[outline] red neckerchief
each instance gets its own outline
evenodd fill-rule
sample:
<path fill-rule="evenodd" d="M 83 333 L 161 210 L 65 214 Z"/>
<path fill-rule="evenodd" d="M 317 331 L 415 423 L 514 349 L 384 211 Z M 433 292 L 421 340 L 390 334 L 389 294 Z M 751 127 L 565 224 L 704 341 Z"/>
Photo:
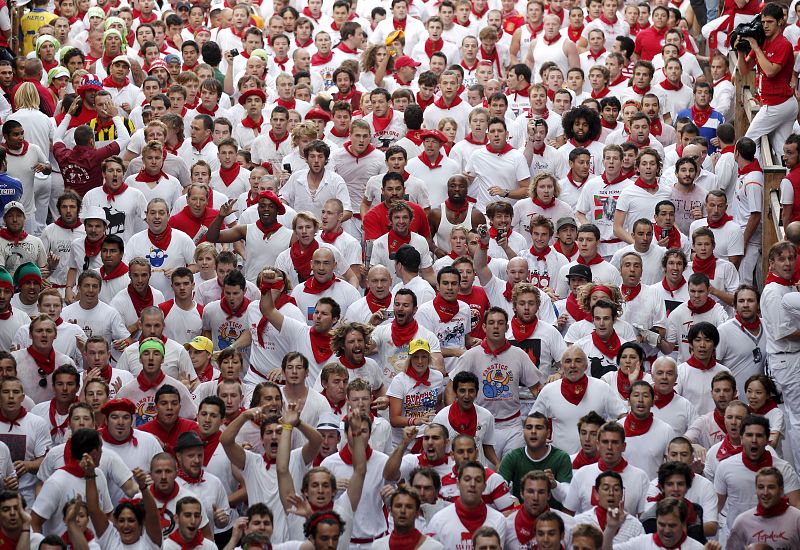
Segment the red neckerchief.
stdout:
<path fill-rule="evenodd" d="M 725 425 L 724 418 L 723 414 L 716 408 L 713 410 L 712 417 L 713 419 L 722 432 L 727 435 L 727 429 Z"/>
<path fill-rule="evenodd" d="M 560 390 L 562 395 L 567 401 L 573 405 L 578 405 L 582 400 L 588 387 L 588 377 L 584 374 L 577 382 L 570 382 L 567 378 L 562 378 Z"/>
<path fill-rule="evenodd" d="M 794 286 L 792 281 L 779 276 L 770 271 L 767 276 L 765 280 L 765 286 L 771 283 L 775 283 L 779 284 L 783 286 Z"/>
<path fill-rule="evenodd" d="M 262 221 L 259 219 L 256 223 L 257 228 L 262 231 L 263 235 L 263 240 L 267 240 L 271 235 L 279 230 L 283 226 L 277 221 L 272 224 L 268 227 L 264 226 Z"/>
<path fill-rule="evenodd" d="M 220 306 L 222 310 L 226 315 L 226 320 L 230 320 L 234 318 L 238 318 L 242 317 L 245 313 L 251 301 L 245 297 L 242 302 L 240 306 L 236 311 L 232 310 L 227 301 L 228 300 L 222 299 L 220 301 Z"/>
<path fill-rule="evenodd" d="M 770 412 L 778 407 L 777 403 L 771 398 L 766 400 L 766 402 L 760 407 L 756 409 L 751 408 L 750 413 L 755 414 L 763 416 Z"/>
<path fill-rule="evenodd" d="M 183 469 L 179 468 L 177 474 L 180 478 L 187 482 L 188 484 L 193 485 L 204 483 L 206 481 L 204 477 L 202 469 L 201 468 L 200 476 L 196 478 L 192 477 L 186 472 Z"/>
<path fill-rule="evenodd" d="M 533 149 L 534 155 L 541 156 L 542 156 L 546 148 L 546 145 L 543 141 L 541 147 L 537 147 L 534 141 L 533 143 Z"/>
<path fill-rule="evenodd" d="M 661 120 L 655 117 L 650 124 L 650 133 L 656 136 L 661 136 L 663 129 Z"/>
<path fill-rule="evenodd" d="M 452 212 L 458 217 L 469 209 L 469 201 L 464 201 L 460 206 L 454 205 L 449 198 L 445 200 L 445 207 Z"/>
<path fill-rule="evenodd" d="M 599 264 L 603 262 L 603 257 L 596 253 L 593 258 L 589 260 L 585 260 L 582 256 L 578 255 L 577 262 L 578 264 L 591 266 Z"/>
<path fill-rule="evenodd" d="M 468 411 L 462 411 L 457 402 L 454 402 L 450 407 L 448 414 L 448 420 L 452 428 L 460 434 L 466 434 L 475 437 L 478 423 L 477 410 L 473 404 Z"/>
<path fill-rule="evenodd" d="M 620 395 L 626 400 L 628 399 L 630 390 L 631 384 L 627 375 L 618 370 L 617 375 L 616 387 Z M 643 379 L 644 375 L 644 370 L 640 369 L 637 377 L 637 381 Z"/>
<path fill-rule="evenodd" d="M 342 365 L 351 370 L 356 370 L 362 368 L 366 363 L 366 359 L 362 359 L 360 363 L 351 362 L 344 354 L 339 359 Z"/>
<path fill-rule="evenodd" d="M 346 404 L 346 399 L 342 399 L 340 402 L 336 403 L 332 401 L 329 395 L 327 395 L 326 390 L 323 389 L 320 393 L 325 397 L 331 408 L 334 414 L 338 415 L 343 414 L 344 408 Z"/>
<path fill-rule="evenodd" d="M 423 453 L 418 454 L 418 462 L 421 467 L 429 467 L 434 468 L 448 463 L 449 455 L 445 454 L 444 456 L 439 459 L 431 461 L 427 459 L 426 455 Z"/>
<path fill-rule="evenodd" d="M 622 294 L 626 302 L 632 301 L 638 296 L 641 291 L 642 287 L 641 283 L 640 283 L 633 287 L 629 287 L 623 284 L 621 287 Z"/>
<path fill-rule="evenodd" d="M 480 345 L 486 355 L 496 357 L 508 350 L 511 346 L 511 343 L 507 340 L 505 340 L 503 345 L 502 345 L 496 350 L 492 350 L 487 339 L 483 339 Z"/>
<path fill-rule="evenodd" d="M 94 242 L 89 241 L 87 236 L 84 239 L 85 252 L 85 256 L 89 258 L 93 258 L 98 256 L 103 243 L 104 238 Z"/>
<path fill-rule="evenodd" d="M 435 100 L 434 95 L 427 99 L 422 98 L 419 91 L 415 94 L 417 104 L 424 110 L 429 106 L 432 105 Z"/>
<path fill-rule="evenodd" d="M 112 445 L 124 445 L 127 443 L 133 443 L 134 448 L 139 446 L 139 441 L 133 434 L 134 430 L 131 427 L 131 431 L 126 438 L 121 441 L 115 439 L 108 431 L 108 426 L 102 426 L 97 430 L 100 434 L 100 435 L 106 443 L 110 443 Z"/>
<path fill-rule="evenodd" d="M 658 189 L 658 178 L 655 179 L 652 184 L 649 184 L 643 180 L 643 179 L 640 175 L 634 182 L 635 185 L 641 188 L 646 190 L 651 191 Z"/>
<path fill-rule="evenodd" d="M 21 427 L 20 420 L 27 415 L 27 411 L 25 407 L 21 407 L 19 413 L 15 419 L 10 419 L 5 416 L 1 411 L 0 414 L 0 423 L 9 424 L 8 432 L 11 432 L 14 426 Z"/>
<path fill-rule="evenodd" d="M 485 503 L 481 501 L 479 505 L 471 509 L 467 509 L 461 502 L 461 498 L 456 498 L 454 504 L 456 513 L 461 523 L 467 530 L 470 538 L 475 531 L 484 525 L 487 515 L 487 507 Z"/>
<path fill-rule="evenodd" d="M 50 401 L 48 416 L 51 426 L 50 435 L 54 436 L 58 434 L 64 435 L 69 422 L 69 415 L 67 414 L 65 419 L 61 424 L 57 424 L 56 417 L 57 411 L 56 400 L 55 398 Z M 76 395 L 71 402 L 72 403 L 79 401 Z"/>
<path fill-rule="evenodd" d="M 229 187 L 236 179 L 240 172 L 241 167 L 238 163 L 234 162 L 230 168 L 226 169 L 221 166 L 218 171 L 221 179 L 226 187 Z"/>
<path fill-rule="evenodd" d="M 720 462 L 730 457 L 742 452 L 742 445 L 736 446 L 730 441 L 730 437 L 726 435 L 722 441 L 716 455 L 717 458 Z"/>
<path fill-rule="evenodd" d="M 48 377 L 55 369 L 55 350 L 51 348 L 49 354 L 45 356 L 36 351 L 32 345 L 27 347 L 27 351 L 34 360 L 38 369 L 40 369 L 45 372 Z"/>
<path fill-rule="evenodd" d="M 166 152 L 170 153 L 177 156 L 178 155 L 178 151 L 182 146 L 185 140 L 181 140 L 174 145 L 176 146 L 169 146 L 171 145 L 165 143 L 164 147 Z M 126 187 L 124 183 L 123 186 L 125 186 Z"/>
<path fill-rule="evenodd" d="M 433 300 L 433 305 L 435 310 L 439 317 L 441 323 L 447 323 L 451 321 L 459 311 L 459 304 L 457 299 L 451 302 L 446 300 L 438 293 Z"/>
<path fill-rule="evenodd" d="M 693 354 L 688 358 L 687 363 L 688 365 L 701 371 L 706 371 L 710 370 L 716 366 L 716 361 L 714 357 L 710 358 L 707 365 L 705 365 Z"/>
<path fill-rule="evenodd" d="M 594 346 L 605 356 L 612 361 L 615 361 L 617 353 L 621 344 L 619 337 L 614 329 L 608 342 L 604 342 L 594 329 L 592 332 L 592 341 Z"/>
<path fill-rule="evenodd" d="M 569 40 L 576 43 L 580 37 L 584 29 L 585 25 L 581 25 L 578 29 L 574 29 L 571 25 L 567 27 L 567 32 Z"/>
<path fill-rule="evenodd" d="M 333 354 L 331 347 L 331 337 L 330 332 L 323 333 L 317 332 L 312 326 L 309 330 L 309 335 L 315 361 L 319 364 L 324 364 Z"/>
<path fill-rule="evenodd" d="M 650 92 L 651 88 L 649 85 L 647 88 L 640 88 L 636 85 L 633 85 L 632 88 L 635 93 L 642 96 Z"/>
<path fill-rule="evenodd" d="M 529 250 L 530 254 L 535 257 L 539 261 L 546 261 L 546 256 L 550 253 L 552 249 L 548 246 L 540 252 L 537 252 L 533 246 Z"/>
<path fill-rule="evenodd" d="M 677 287 L 671 288 L 665 276 L 662 280 L 662 286 L 666 291 L 670 293 L 671 297 L 675 298 L 675 292 L 681 289 L 686 283 L 686 279 L 683 277 L 681 277 L 681 282 Z"/>
<path fill-rule="evenodd" d="M 389 126 L 393 119 L 394 114 L 394 110 L 390 108 L 388 111 L 387 115 L 383 117 L 379 117 L 376 113 L 372 112 L 373 118 L 373 126 L 375 130 L 375 134 L 379 134 L 385 130 Z"/>
<path fill-rule="evenodd" d="M 310 294 L 319 294 L 325 291 L 333 286 L 338 279 L 335 277 L 331 277 L 328 281 L 324 282 L 320 282 L 313 276 L 305 281 L 304 288 L 304 292 Z"/>
<path fill-rule="evenodd" d="M 745 454 L 747 453 L 742 453 L 742 461 L 745 467 L 754 472 L 758 472 L 760 469 L 773 466 L 773 459 L 771 454 L 768 450 L 764 449 L 762 457 L 758 461 L 753 461 Z"/>
<path fill-rule="evenodd" d="M 167 250 L 170 244 L 172 235 L 172 226 L 167 226 L 165 230 L 161 234 L 157 235 L 153 234 L 149 228 L 147 231 L 148 237 L 153 246 L 160 249 L 164 251 Z"/>
<path fill-rule="evenodd" d="M 154 305 L 154 299 L 152 289 L 149 285 L 147 286 L 144 297 L 140 296 L 133 288 L 132 284 L 128 284 L 127 291 L 138 318 L 141 314 L 141 312 L 145 307 L 150 307 Z"/>
<path fill-rule="evenodd" d="M 605 120 L 605 119 L 601 118 L 601 126 L 610 130 L 614 130 L 618 127 L 618 123 L 615 121 L 613 125 Z"/>
<path fill-rule="evenodd" d="M 588 178 L 582 182 L 578 183 L 574 180 L 571 168 L 566 175 L 566 179 L 577 189 L 581 189 L 588 179 Z"/>
<path fill-rule="evenodd" d="M 705 313 L 711 310 L 715 306 L 716 302 L 712 299 L 709 296 L 706 301 L 703 305 L 698 307 L 694 306 L 690 299 L 687 303 L 688 308 L 692 314 L 692 315 Z"/>
<path fill-rule="evenodd" d="M 749 330 L 747 331 L 756 332 L 760 330 L 761 324 L 760 318 L 757 315 L 754 320 L 749 322 L 744 321 L 738 313 L 736 313 L 735 318 L 743 328 Z"/>
<path fill-rule="evenodd" d="M 105 282 L 121 277 L 128 273 L 128 266 L 124 262 L 120 262 L 110 273 L 107 273 L 104 266 L 101 266 L 100 271 L 101 279 Z"/>
<path fill-rule="evenodd" d="M 553 246 L 555 250 L 563 255 L 571 262 L 574 257 L 578 254 L 578 250 L 577 246 L 573 245 L 573 249 L 572 253 L 568 254 L 564 251 L 560 241 L 558 239 Z"/>
<path fill-rule="evenodd" d="M 126 87 L 130 84 L 130 81 L 126 76 L 121 83 L 118 83 L 110 76 L 105 77 L 102 82 L 104 88 L 112 88 L 120 90 Z"/>
<path fill-rule="evenodd" d="M 6 310 L 4 312 L 0 312 L 0 320 L 6 320 L 10 319 L 13 314 L 13 308 L 10 303 L 9 303 Z M 7 288 L 12 286 L 11 285 L 7 285 Z"/>
<path fill-rule="evenodd" d="M 618 18 L 615 18 L 613 21 L 608 19 L 601 12 L 598 19 L 607 25 L 611 27 L 612 27 L 618 22 Z"/>
<path fill-rule="evenodd" d="M 166 377 L 164 373 L 160 371 L 155 381 L 153 382 L 146 378 L 144 371 L 142 370 L 137 376 L 137 380 L 139 387 L 141 391 L 146 392 L 156 388 L 163 382 Z"/>
<path fill-rule="evenodd" d="M 482 44 L 479 47 L 479 55 L 480 59 L 492 62 L 493 66 L 498 70 L 494 74 L 500 74 L 502 73 L 500 61 L 497 47 L 494 47 L 493 51 L 490 53 L 485 50 Z"/>
<path fill-rule="evenodd" d="M 327 56 L 323 56 L 318 52 L 311 56 L 311 66 L 317 66 L 324 65 L 332 61 L 334 55 L 334 51 L 330 51 Z"/>
<path fill-rule="evenodd" d="M 511 321 L 512 334 L 516 342 L 522 342 L 528 339 L 535 331 L 538 324 L 538 317 L 535 316 L 532 322 L 527 324 L 522 323 L 517 316 L 514 316 Z"/>
<path fill-rule="evenodd" d="M 19 157 L 23 156 L 27 153 L 29 146 L 29 141 L 25 140 L 20 151 L 21 152 L 15 152 L 8 148 L 6 144 L 3 145 L 3 149 L 7 152 L 7 154 L 12 156 Z"/>
<path fill-rule="evenodd" d="M 574 293 L 570 293 L 566 300 L 566 308 L 571 317 L 576 321 L 587 319 L 590 314 L 584 311 L 580 306 L 577 301 L 576 295 Z"/>
<path fill-rule="evenodd" d="M 509 302 L 511 302 L 512 301 L 514 285 L 510 282 L 506 280 L 506 287 L 503 293 L 504 298 Z"/>
<path fill-rule="evenodd" d="M 17 245 L 22 241 L 26 239 L 28 235 L 23 229 L 16 235 L 12 233 L 8 230 L 9 229 L 5 227 L 0 229 L 0 237 Z"/>
<path fill-rule="evenodd" d="M 708 276 L 709 280 L 714 280 L 717 263 L 716 257 L 712 254 L 709 258 L 704 259 L 700 259 L 695 256 L 692 263 L 693 273 L 702 273 Z"/>
<path fill-rule="evenodd" d="M 677 85 L 672 83 L 667 79 L 660 83 L 660 85 L 664 90 L 671 91 L 678 91 L 682 89 L 684 85 L 680 81 Z M 692 109 L 694 115 L 694 106 Z M 709 109 L 709 115 L 710 113 L 710 107 Z"/>
<path fill-rule="evenodd" d="M 606 85 L 598 93 L 594 90 L 591 91 L 591 97 L 595 99 L 601 99 L 607 96 L 611 92 L 610 88 Z M 602 124 L 606 128 L 608 123 Z M 602 118 L 601 123 L 605 122 Z"/>
<path fill-rule="evenodd" d="M 780 498 L 777 504 L 769 508 L 765 508 L 760 501 L 757 505 L 755 515 L 766 518 L 770 518 L 780 516 L 784 514 L 788 510 L 789 504 L 788 498 L 784 496 Z"/>
<path fill-rule="evenodd" d="M 182 550 L 191 550 L 195 548 L 203 546 L 204 536 L 202 532 L 199 528 L 192 539 L 188 541 L 181 536 L 180 529 L 176 529 L 167 537 L 171 540 L 179 545 Z"/>
<path fill-rule="evenodd" d="M 321 233 L 321 238 L 325 243 L 332 244 L 336 241 L 339 236 L 344 233 L 343 227 L 340 226 L 337 231 L 331 231 L 323 230 Z"/>
<path fill-rule="evenodd" d="M 561 35 L 560 34 L 556 34 L 556 36 L 552 39 L 548 39 L 544 34 L 542 38 L 545 44 L 549 46 L 554 44 L 560 40 L 561 39 Z"/>
<path fill-rule="evenodd" d="M 537 518 L 529 514 L 522 504 L 517 510 L 514 522 L 514 527 L 517 538 L 520 544 L 527 546 L 530 541 L 534 539 L 535 535 L 535 526 Z"/>
<path fill-rule="evenodd" d="M 654 417 L 652 413 L 649 413 L 648 418 L 644 420 L 637 419 L 632 413 L 628 413 L 624 421 L 624 428 L 626 437 L 634 437 L 646 434 L 652 426 Z"/>
<path fill-rule="evenodd" d="M 163 178 L 168 178 L 168 176 L 162 171 L 154 175 L 149 175 L 143 168 L 135 177 L 135 181 L 139 182 L 150 183 L 155 183 L 159 181 Z"/>
<path fill-rule="evenodd" d="M 599 458 L 599 454 L 593 458 L 587 457 L 582 448 L 572 462 L 572 466 L 573 470 L 577 470 L 585 466 L 597 463 Z"/>
<path fill-rule="evenodd" d="M 712 107 L 709 105 L 706 109 L 702 110 L 696 107 L 696 105 L 692 103 L 691 110 L 691 115 L 694 122 L 698 128 L 702 128 L 706 123 L 709 119 L 713 111 Z"/>
<path fill-rule="evenodd" d="M 399 534 L 395 529 L 389 536 L 388 546 L 393 550 L 414 550 L 417 548 L 423 534 L 415 528 L 407 533 Z"/>
<path fill-rule="evenodd" d="M 340 42 L 337 47 L 339 50 L 346 54 L 355 55 L 359 54 L 357 49 L 353 49 L 351 48 L 343 42 Z M 334 24 L 332 26 L 336 24 L 334 22 Z"/>
<path fill-rule="evenodd" d="M 373 152 L 376 148 L 370 143 L 363 152 L 359 154 L 356 154 L 351 150 L 352 146 L 352 141 L 347 141 L 342 147 L 357 161 L 365 157 Z"/>
<path fill-rule="evenodd" d="M 672 392 L 666 395 L 655 392 L 654 404 L 658 409 L 662 409 L 666 406 L 672 401 L 676 394 L 674 390 Z"/>
<path fill-rule="evenodd" d="M 417 322 L 415 319 L 403 326 L 399 326 L 395 317 L 391 324 L 391 339 L 395 347 L 401 347 L 409 343 L 417 333 L 419 327 Z"/>
<path fill-rule="evenodd" d="M 388 294 L 382 299 L 377 298 L 369 289 L 365 297 L 367 304 L 371 312 L 374 313 L 380 309 L 384 309 L 388 307 L 391 303 L 391 294 Z"/>
<path fill-rule="evenodd" d="M 422 130 L 408 130 L 405 136 L 408 139 L 413 143 L 418 146 L 422 145 L 423 140 L 420 134 L 421 134 Z"/>
<path fill-rule="evenodd" d="M 393 18 L 392 21 L 394 30 L 401 30 L 405 32 L 407 22 L 407 18 L 400 20 Z"/>
<path fill-rule="evenodd" d="M 412 389 L 414 389 L 420 386 L 430 386 L 431 384 L 429 379 L 430 377 L 430 368 L 427 368 L 424 374 L 418 374 L 413 367 L 409 366 L 405 372 L 408 377 L 412 379 L 415 383 Z"/>
<path fill-rule="evenodd" d="M 716 222 L 712 222 L 710 218 L 707 218 L 707 224 L 709 228 L 714 229 L 718 229 L 722 227 L 728 223 L 728 222 L 733 220 L 733 217 L 727 214 L 726 214 Z"/>
<path fill-rule="evenodd" d="M 397 234 L 394 229 L 390 229 L 388 233 L 388 238 L 387 242 L 388 250 L 390 257 L 395 254 L 400 247 L 404 245 L 408 245 L 411 240 L 411 232 L 409 231 L 407 235 L 403 236 Z"/>
<path fill-rule="evenodd" d="M 437 41 L 432 41 L 429 37 L 424 44 L 424 50 L 426 54 L 430 59 L 435 52 L 441 51 L 445 41 L 441 38 Z"/>
<path fill-rule="evenodd" d="M 284 134 L 285 135 L 281 138 L 277 138 L 272 130 L 268 131 L 268 135 L 270 139 L 274 144 L 276 150 L 278 150 L 279 146 L 285 141 L 287 140 L 289 136 L 288 132 Z"/>
<path fill-rule="evenodd" d="M 681 238 L 679 230 L 674 226 L 669 231 L 668 236 L 669 242 L 668 240 L 667 248 L 681 248 Z M 654 224 L 654 234 L 661 236 L 663 229 L 658 224 Z"/>
<path fill-rule="evenodd" d="M 622 457 L 619 462 L 612 468 L 605 464 L 603 460 L 601 459 L 598 460 L 598 466 L 601 472 L 609 471 L 610 470 L 621 474 L 625 469 L 628 465 L 628 462 Z"/>
<path fill-rule="evenodd" d="M 554 197 L 550 202 L 546 204 L 540 200 L 538 196 L 534 198 L 532 198 L 532 202 L 539 207 L 544 210 L 551 208 L 556 205 L 556 201 Z"/>
<path fill-rule="evenodd" d="M 345 464 L 352 466 L 353 461 L 352 452 L 348 444 L 344 444 L 346 445 L 339 451 L 340 457 Z M 366 459 L 368 462 L 373 452 L 372 448 L 368 445 L 366 449 Z"/>
<path fill-rule="evenodd" d="M 473 64 L 471 65 L 472 66 L 464 64 L 467 62 L 463 59 L 461 60 L 460 65 L 464 68 L 467 73 L 471 73 L 476 69 L 480 62 L 480 61 L 481 60 L 476 57 Z"/>
<path fill-rule="evenodd" d="M 443 110 L 448 110 L 457 106 L 462 103 L 463 100 L 457 95 L 448 106 L 445 102 L 443 95 L 434 101 L 434 105 Z"/>
<path fill-rule="evenodd" d="M 311 275 L 311 261 L 313 254 L 320 247 L 318 242 L 314 238 L 304 250 L 299 240 L 292 243 L 289 250 L 292 263 L 301 281 L 308 279 Z"/>
<path fill-rule="evenodd" d="M 738 169 L 738 175 L 741 176 L 745 175 L 751 172 L 761 172 L 762 168 L 757 158 L 743 167 Z"/>

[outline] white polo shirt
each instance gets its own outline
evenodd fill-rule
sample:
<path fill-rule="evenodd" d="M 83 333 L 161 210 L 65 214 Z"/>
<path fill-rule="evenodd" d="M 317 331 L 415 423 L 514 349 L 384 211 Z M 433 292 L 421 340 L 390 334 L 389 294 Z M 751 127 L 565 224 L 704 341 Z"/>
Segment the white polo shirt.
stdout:
<path fill-rule="evenodd" d="M 577 513 L 581 513 L 592 508 L 592 491 L 597 477 L 601 472 L 598 462 L 583 467 L 574 472 L 567 496 L 563 503 L 566 508 Z M 649 507 L 646 497 L 650 479 L 644 471 L 629 464 L 620 474 L 623 481 L 625 500 L 624 508 L 627 513 L 637 516 Z"/>
<path fill-rule="evenodd" d="M 323 206 L 327 200 L 334 198 L 338 199 L 342 202 L 345 211 L 353 211 L 350 200 L 350 196 L 347 185 L 342 177 L 331 169 L 325 168 L 321 180 L 317 189 L 313 191 L 309 188 L 308 181 L 309 168 L 293 173 L 281 189 L 280 194 L 282 199 L 289 205 L 297 211 L 310 211 L 320 220 Z"/>
<path fill-rule="evenodd" d="M 283 139 L 276 142 L 270 132 L 265 132 L 254 139 L 250 148 L 252 161 L 257 164 L 270 163 L 273 167 L 282 168 L 283 158 L 291 152 L 292 148 L 290 134 L 287 132 Z"/>
<path fill-rule="evenodd" d="M 763 373 L 767 359 L 766 348 L 766 332 L 762 324 L 756 336 L 744 329 L 737 319 L 732 318 L 717 327 L 720 335 L 720 342 L 716 349 L 716 357 L 729 368 L 736 380 L 738 388 L 743 391 L 747 380 L 750 376 Z"/>

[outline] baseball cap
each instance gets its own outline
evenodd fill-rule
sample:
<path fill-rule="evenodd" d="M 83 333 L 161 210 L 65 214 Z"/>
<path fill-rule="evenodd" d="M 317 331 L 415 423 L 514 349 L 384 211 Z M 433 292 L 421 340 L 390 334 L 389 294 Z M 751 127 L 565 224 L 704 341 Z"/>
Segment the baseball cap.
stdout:
<path fill-rule="evenodd" d="M 153 70 L 157 68 L 162 68 L 166 70 L 168 69 L 167 65 L 165 61 L 160 59 L 156 59 L 151 63 L 149 68 L 147 72 L 148 74 L 152 73 Z"/>
<path fill-rule="evenodd" d="M 168 54 L 165 58 L 164 60 L 167 65 L 172 64 L 181 64 L 181 60 L 180 57 L 174 54 Z"/>
<path fill-rule="evenodd" d="M 77 91 L 79 95 L 86 91 L 92 90 L 99 91 L 103 90 L 102 80 L 95 74 L 85 74 L 82 78 L 81 83 Z"/>
<path fill-rule="evenodd" d="M 188 350 L 190 347 L 195 349 L 199 351 L 205 351 L 209 353 L 213 353 L 213 342 L 206 337 L 202 336 L 195 336 L 191 341 L 184 344 L 184 348 Z"/>
<path fill-rule="evenodd" d="M 406 55 L 402 55 L 395 60 L 394 65 L 394 69 L 399 69 L 405 67 L 412 67 L 417 68 L 422 64 L 416 61 L 411 57 Z"/>
<path fill-rule="evenodd" d="M 585 279 L 587 282 L 592 280 L 592 274 L 591 270 L 588 266 L 580 264 L 575 264 L 570 268 L 566 277 L 569 279 L 573 277 L 579 277 Z"/>
<path fill-rule="evenodd" d="M 11 201 L 5 205 L 3 213 L 4 215 L 8 213 L 11 209 L 17 209 L 21 211 L 24 215 L 25 211 L 24 207 L 21 202 L 15 201 Z"/>
<path fill-rule="evenodd" d="M 577 228 L 578 226 L 577 222 L 574 217 L 569 216 L 565 216 L 560 218 L 556 221 L 555 228 L 556 233 L 564 226 L 571 225 Z"/>
<path fill-rule="evenodd" d="M 409 344 L 409 349 L 408 354 L 411 355 L 419 351 L 424 351 L 430 353 L 430 346 L 427 340 L 420 338 L 412 340 Z"/>
<path fill-rule="evenodd" d="M 131 63 L 129 59 L 126 55 L 117 55 L 112 61 L 112 65 L 116 63 L 123 63 L 129 66 L 130 68 L 131 64 Z"/>
<path fill-rule="evenodd" d="M 180 11 L 181 9 L 190 10 L 191 8 L 191 3 L 186 1 L 178 1 L 176 5 L 176 11 Z"/>

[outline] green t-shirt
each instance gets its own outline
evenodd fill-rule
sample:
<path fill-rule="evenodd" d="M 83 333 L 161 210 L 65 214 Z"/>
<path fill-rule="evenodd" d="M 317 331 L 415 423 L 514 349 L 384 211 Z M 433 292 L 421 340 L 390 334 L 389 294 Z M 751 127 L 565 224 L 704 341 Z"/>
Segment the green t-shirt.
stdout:
<path fill-rule="evenodd" d="M 540 461 L 532 461 L 526 452 L 526 447 L 516 449 L 506 454 L 501 461 L 498 472 L 511 486 L 512 493 L 521 503 L 520 486 L 520 481 L 528 472 L 538 470 L 542 471 L 550 469 L 558 482 L 570 482 L 572 478 L 572 465 L 569 455 L 565 452 L 551 445 L 549 453 Z M 550 502 L 551 507 L 561 508 L 560 503 L 551 497 Z"/>

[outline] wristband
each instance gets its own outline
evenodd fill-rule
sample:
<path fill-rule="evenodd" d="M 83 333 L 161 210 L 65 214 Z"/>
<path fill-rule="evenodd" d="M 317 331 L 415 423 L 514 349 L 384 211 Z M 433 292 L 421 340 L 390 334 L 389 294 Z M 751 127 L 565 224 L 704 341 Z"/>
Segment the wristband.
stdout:
<path fill-rule="evenodd" d="M 408 426 L 414 426 L 415 418 L 413 417 L 408 417 L 408 421 L 407 422 Z"/>
<path fill-rule="evenodd" d="M 290 424 L 281 424 L 282 429 L 286 430 L 291 431 L 294 429 L 294 426 Z"/>

